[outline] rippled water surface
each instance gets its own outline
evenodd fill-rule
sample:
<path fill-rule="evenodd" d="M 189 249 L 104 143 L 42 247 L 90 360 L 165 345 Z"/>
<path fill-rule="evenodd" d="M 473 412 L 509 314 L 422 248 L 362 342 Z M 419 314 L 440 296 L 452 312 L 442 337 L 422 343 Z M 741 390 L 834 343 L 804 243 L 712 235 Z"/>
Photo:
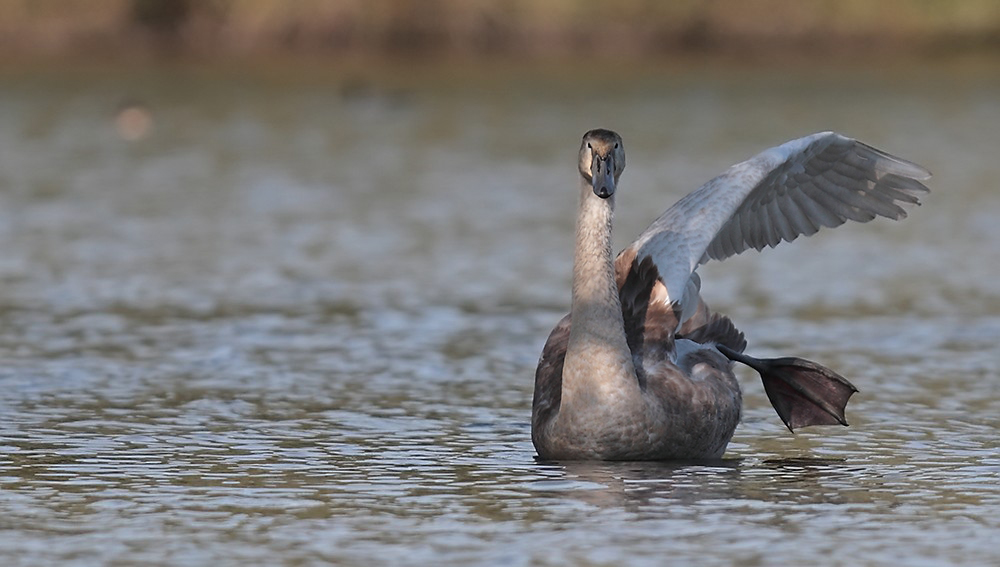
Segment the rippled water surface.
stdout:
<path fill-rule="evenodd" d="M 538 71 L 347 73 L 318 68 L 245 72 L 196 69 L 0 73 L 0 555 L 4 565 L 471 565 L 885 565 L 998 564 L 1000 558 L 1000 181 L 1000 74 L 986 68 L 778 73 L 739 70 L 609 69 L 621 88 L 596 90 L 583 74 Z M 598 125 L 621 131 L 630 154 L 618 201 L 616 242 L 623 246 L 666 206 L 725 167 L 770 145 L 817 130 L 841 130 L 932 169 L 931 193 L 906 221 L 850 225 L 761 254 L 750 254 L 701 269 L 707 302 L 733 317 L 758 355 L 798 354 L 835 367 L 861 389 L 847 410 L 852 427 L 784 431 L 754 375 L 742 375 L 746 414 L 723 461 L 708 463 L 537 463 L 528 437 L 533 368 L 547 332 L 568 308 L 577 147 L 581 132 Z M 130 143 L 115 133 L 114 111 L 129 98 L 145 101 L 155 122 L 147 137 Z"/>

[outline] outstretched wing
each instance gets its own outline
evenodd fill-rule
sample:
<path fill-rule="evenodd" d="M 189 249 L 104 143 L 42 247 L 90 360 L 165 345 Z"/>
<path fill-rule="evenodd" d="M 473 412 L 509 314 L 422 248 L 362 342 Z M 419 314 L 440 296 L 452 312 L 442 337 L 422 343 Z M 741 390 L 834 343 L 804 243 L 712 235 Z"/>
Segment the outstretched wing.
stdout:
<path fill-rule="evenodd" d="M 685 304 L 685 291 L 697 266 L 711 259 L 720 260 L 752 248 L 758 250 L 816 232 L 822 227 L 835 227 L 849 220 L 867 222 L 878 216 L 900 219 L 907 215 L 901 204 L 919 204 L 918 196 L 930 190 L 919 181 L 931 177 L 924 168 L 837 133 L 823 132 L 794 140 L 770 149 L 736 165 L 680 200 L 649 226 L 628 249 L 635 252 L 637 262 L 651 256 L 667 289 L 670 302 Z"/>

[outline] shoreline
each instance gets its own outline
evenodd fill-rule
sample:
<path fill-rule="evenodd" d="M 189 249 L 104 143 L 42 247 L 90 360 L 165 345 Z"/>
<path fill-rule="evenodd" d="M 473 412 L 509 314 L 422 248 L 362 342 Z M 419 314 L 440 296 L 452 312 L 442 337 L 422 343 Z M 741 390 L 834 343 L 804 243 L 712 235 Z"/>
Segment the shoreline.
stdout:
<path fill-rule="evenodd" d="M 857 57 L 916 58 L 1000 52 L 1000 4 L 990 0 L 967 0 L 963 2 L 817 0 L 805 3 L 794 0 L 710 0 L 651 4 L 643 0 L 622 0 L 616 3 L 512 0 L 420 0 L 373 0 L 367 3 L 333 0 L 75 0 L 71 3 L 48 0 L 0 0 L 0 60 L 76 60 L 97 59 L 154 61 L 176 59 L 237 60 L 249 58 L 290 57 L 408 59 L 569 59 L 592 56 L 602 59 L 724 57 L 775 58 Z"/>

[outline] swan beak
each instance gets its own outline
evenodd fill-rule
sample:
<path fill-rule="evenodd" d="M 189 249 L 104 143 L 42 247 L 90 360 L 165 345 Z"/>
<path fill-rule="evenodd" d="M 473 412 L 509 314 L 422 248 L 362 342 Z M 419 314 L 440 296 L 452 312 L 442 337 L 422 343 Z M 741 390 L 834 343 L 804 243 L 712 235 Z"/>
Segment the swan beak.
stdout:
<path fill-rule="evenodd" d="M 614 161 L 612 157 L 601 158 L 595 155 L 591 169 L 593 190 L 596 195 L 605 200 L 614 194 L 616 187 L 614 175 Z"/>

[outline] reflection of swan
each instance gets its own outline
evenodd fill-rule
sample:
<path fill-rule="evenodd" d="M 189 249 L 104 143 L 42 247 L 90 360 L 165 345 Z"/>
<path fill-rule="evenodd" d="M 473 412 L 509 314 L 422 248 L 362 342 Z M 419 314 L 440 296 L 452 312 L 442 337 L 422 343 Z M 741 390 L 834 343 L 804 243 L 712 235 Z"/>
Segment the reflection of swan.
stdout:
<path fill-rule="evenodd" d="M 721 457 L 739 420 L 742 398 L 730 360 L 746 363 L 760 372 L 768 397 L 788 428 L 845 422 L 844 407 L 856 388 L 826 367 L 797 358 L 757 359 L 741 354 L 747 344 L 742 333 L 724 316 L 711 313 L 701 298 L 696 266 L 711 259 L 720 260 L 750 248 L 761 249 L 852 220 L 866 222 L 880 215 L 898 220 L 906 215 L 900 204 L 919 204 L 917 195 L 928 191 L 920 181 L 931 175 L 921 167 L 835 133 L 819 133 L 777 146 L 733 167 L 673 205 L 615 259 L 611 249 L 611 227 L 616 189 L 626 161 L 621 136 L 608 130 L 592 130 L 584 136 L 579 153 L 580 197 L 577 225 L 571 312 L 556 326 L 547 340 L 536 372 L 532 421 L 532 439 L 540 458 L 629 460 Z"/>
<path fill-rule="evenodd" d="M 615 463 L 595 461 L 568 461 L 535 467 L 544 476 L 527 484 L 531 490 L 552 497 L 570 499 L 603 508 L 623 508 L 646 517 L 677 517 L 679 510 L 694 511 L 691 506 L 709 502 L 716 512 L 726 514 L 739 512 L 719 502 L 739 503 L 738 509 L 750 500 L 772 505 L 784 503 L 807 504 L 856 502 L 885 504 L 893 502 L 894 496 L 869 490 L 872 472 L 866 467 L 847 466 L 842 459 L 797 457 L 789 459 L 718 459 L 707 461 L 679 461 Z"/>

